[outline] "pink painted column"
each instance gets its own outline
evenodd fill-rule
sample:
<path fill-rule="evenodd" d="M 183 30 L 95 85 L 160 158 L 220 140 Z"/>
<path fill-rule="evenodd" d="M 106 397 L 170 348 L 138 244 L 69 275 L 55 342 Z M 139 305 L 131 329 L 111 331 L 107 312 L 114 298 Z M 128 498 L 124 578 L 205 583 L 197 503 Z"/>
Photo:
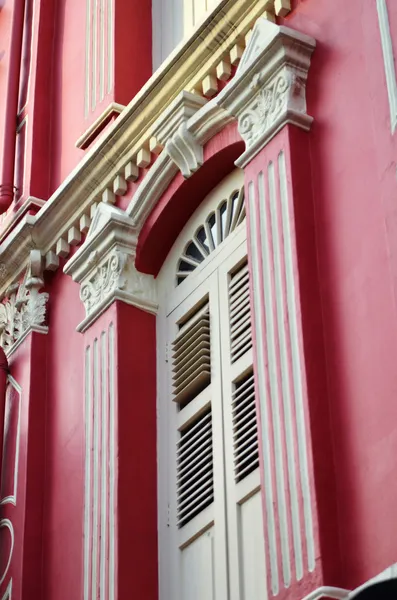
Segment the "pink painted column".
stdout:
<path fill-rule="evenodd" d="M 42 567 L 45 477 L 45 446 L 47 379 L 47 328 L 45 324 L 48 293 L 39 291 L 45 286 L 42 276 L 42 258 L 39 250 L 32 250 L 24 278 L 9 287 L 8 295 L 0 304 L 0 328 L 2 346 L 8 355 L 9 373 L 7 380 L 4 414 L 4 421 L 0 425 L 3 429 L 3 438 L 0 495 L 0 598 L 17 600 L 30 600 L 43 597 L 43 571 Z"/>
<path fill-rule="evenodd" d="M 316 257 L 315 223 L 311 181 L 309 132 L 313 119 L 306 111 L 306 86 L 315 40 L 293 30 L 258 19 L 232 83 L 219 95 L 218 104 L 238 119 L 238 130 L 246 145 L 245 151 L 235 163 L 244 169 L 248 230 L 249 261 L 251 274 L 256 387 L 261 434 L 261 464 L 268 586 L 269 596 L 300 600 L 317 589 L 315 597 L 324 596 L 326 584 L 336 586 L 340 576 L 333 462 L 323 342 L 321 304 Z"/>
<path fill-rule="evenodd" d="M 95 596 L 110 600 L 116 599 L 126 600 L 132 595 L 157 600 L 157 552 L 156 435 L 155 344 L 155 317 L 135 307 L 116 301 L 84 332 L 85 362 L 85 449 L 84 569 L 83 598 L 87 600 Z"/>
<path fill-rule="evenodd" d="M 86 309 L 86 319 L 76 327 L 84 336 L 85 468 L 84 503 L 84 538 L 83 599 L 126 600 L 133 597 L 157 600 L 157 470 L 156 447 L 156 304 L 154 296 L 155 286 L 153 277 L 136 272 L 134 264 L 136 233 L 134 224 L 120 209 L 102 202 L 97 209 L 85 242 L 65 266 L 64 270 L 81 284 L 80 295 Z"/>
<path fill-rule="evenodd" d="M 335 586 L 338 568 L 336 509 L 333 493 L 333 467 L 322 333 L 321 308 L 318 283 L 313 207 L 310 185 L 310 170 L 308 134 L 292 126 L 286 126 L 245 166 L 245 172 L 253 311 L 254 318 L 256 378 L 262 434 L 262 466 L 269 586 L 272 594 L 284 597 L 301 598 L 328 580 Z"/>
<path fill-rule="evenodd" d="M 45 470 L 46 359 L 47 345 L 47 335 L 34 331 L 28 334 L 9 359 L 10 369 L 6 390 L 3 453 L 0 494 L 0 544 L 2 550 L 0 560 L 0 597 L 22 600 L 32 600 L 43 596 L 42 563 L 42 538 L 44 514 Z"/>

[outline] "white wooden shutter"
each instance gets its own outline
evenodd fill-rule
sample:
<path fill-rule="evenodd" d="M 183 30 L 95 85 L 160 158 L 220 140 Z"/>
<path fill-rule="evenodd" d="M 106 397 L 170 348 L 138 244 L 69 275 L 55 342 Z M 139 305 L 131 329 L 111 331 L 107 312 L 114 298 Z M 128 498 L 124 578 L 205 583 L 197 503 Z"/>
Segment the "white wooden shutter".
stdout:
<path fill-rule="evenodd" d="M 235 250 L 222 264 L 219 269 L 220 321 L 222 336 L 222 387 L 225 451 L 225 467 L 227 507 L 227 517 L 230 596 L 227 600 L 259 600 L 267 597 L 266 584 L 262 507 L 260 493 L 258 429 L 253 368 L 252 335 L 249 284 L 249 273 L 246 256 L 245 243 Z"/>
<path fill-rule="evenodd" d="M 217 273 L 214 272 L 167 316 L 168 343 L 172 353 L 169 358 L 168 379 L 167 416 L 168 428 L 167 461 L 158 460 L 168 471 L 168 491 L 169 513 L 167 526 L 163 532 L 164 538 L 163 561 L 167 561 L 170 572 L 167 591 L 161 591 L 162 598 L 176 600 L 201 600 L 205 598 L 224 598 L 227 587 L 227 576 L 224 466 L 222 420 L 220 349 Z"/>
<path fill-rule="evenodd" d="M 240 172 L 236 171 L 223 181 L 193 217 L 180 236 L 159 276 L 159 287 L 163 294 L 158 320 L 159 349 L 158 354 L 158 396 L 159 433 L 158 442 L 159 504 L 160 600 L 266 600 L 264 545 L 259 473 L 258 430 L 253 367 L 249 280 L 246 251 L 244 196 Z"/>

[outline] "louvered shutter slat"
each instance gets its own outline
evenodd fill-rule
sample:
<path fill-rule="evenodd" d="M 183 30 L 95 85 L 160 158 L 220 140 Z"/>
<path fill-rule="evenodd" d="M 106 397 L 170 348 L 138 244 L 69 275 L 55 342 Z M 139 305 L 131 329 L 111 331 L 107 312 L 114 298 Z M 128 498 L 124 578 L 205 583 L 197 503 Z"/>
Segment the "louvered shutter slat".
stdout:
<path fill-rule="evenodd" d="M 192 487 L 187 490 L 179 496 L 178 512 L 182 513 L 186 511 L 186 507 L 190 507 L 195 504 L 197 500 L 201 500 L 208 490 L 212 485 L 212 479 L 211 474 L 208 474 L 207 477 L 203 477 L 198 486 Z"/>
<path fill-rule="evenodd" d="M 178 526 L 182 527 L 213 501 L 213 473 L 212 450 L 212 414 L 210 408 L 205 413 L 198 416 L 181 434 L 177 450 L 177 493 L 178 515 Z"/>
<path fill-rule="evenodd" d="M 208 351 L 202 351 L 197 357 L 196 355 L 196 360 L 190 360 L 188 364 L 180 369 L 178 369 L 173 378 L 176 393 L 178 393 L 181 384 L 185 385 L 184 381 L 185 382 L 189 382 L 197 373 L 197 371 L 201 371 L 201 367 L 209 367 L 209 362 Z"/>
<path fill-rule="evenodd" d="M 202 453 L 199 453 L 197 457 L 188 457 L 190 458 L 189 462 L 184 468 L 178 469 L 178 481 L 180 482 L 187 477 L 189 477 L 192 469 L 194 468 L 198 468 L 205 464 L 209 460 L 209 456 L 212 452 L 212 447 L 206 448 L 208 449 L 203 449 Z"/>
<path fill-rule="evenodd" d="M 210 323 L 208 306 L 190 319 L 190 320 L 173 343 L 173 369 L 174 401 L 183 407 L 189 402 L 209 384 L 211 379 Z"/>
<path fill-rule="evenodd" d="M 207 430 L 211 428 L 211 423 L 209 422 L 201 429 L 197 431 L 193 437 L 189 439 L 189 443 L 183 447 L 179 449 L 177 453 L 178 459 L 182 459 L 188 451 L 191 456 L 196 447 L 202 443 L 203 436 Z"/>
<path fill-rule="evenodd" d="M 234 468 L 236 482 L 240 481 L 255 469 L 258 465 L 259 458 L 258 445 L 258 433 L 256 413 L 254 380 L 253 373 L 251 372 L 238 382 L 232 397 L 232 416 L 233 422 Z"/>
<path fill-rule="evenodd" d="M 231 360 L 233 363 L 252 347 L 251 315 L 250 310 L 249 277 L 248 265 L 244 264 L 232 277 L 229 284 L 230 337 L 231 353 Z"/>
<path fill-rule="evenodd" d="M 201 334 L 197 339 L 195 348 L 190 343 L 183 353 L 179 353 L 174 361 L 174 365 L 173 372 L 177 372 L 184 368 L 191 358 L 195 356 L 195 351 L 200 351 L 203 349 L 210 350 L 210 339 L 209 335 L 205 334 Z"/>

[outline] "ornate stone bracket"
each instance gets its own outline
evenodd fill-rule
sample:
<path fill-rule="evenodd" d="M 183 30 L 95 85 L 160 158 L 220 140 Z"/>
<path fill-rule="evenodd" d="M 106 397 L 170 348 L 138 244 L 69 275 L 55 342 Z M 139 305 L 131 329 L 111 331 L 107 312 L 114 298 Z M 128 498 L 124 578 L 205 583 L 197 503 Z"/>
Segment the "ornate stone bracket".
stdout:
<path fill-rule="evenodd" d="M 203 147 L 191 132 L 187 130 L 186 124 L 189 119 L 208 102 L 206 99 L 183 90 L 163 114 L 159 118 L 154 129 L 154 137 L 161 145 L 165 147 L 165 151 L 180 170 L 185 178 L 190 177 L 203 163 Z"/>
<path fill-rule="evenodd" d="M 218 105 L 237 118 L 239 131 L 246 144 L 246 150 L 236 163 L 239 167 L 244 167 L 269 141 L 285 124 L 292 123 L 306 130 L 310 128 L 313 119 L 306 113 L 306 82 L 312 53 L 315 47 L 315 40 L 294 30 L 276 25 L 260 17 L 256 23 L 249 43 L 244 53 L 235 77 L 216 99 Z"/>
<path fill-rule="evenodd" d="M 49 295 L 45 292 L 39 291 L 44 287 L 42 257 L 39 250 L 31 250 L 29 264 L 22 282 L 13 284 L 7 291 L 5 298 L 0 304 L 0 331 L 1 345 L 9 356 L 31 331 L 48 332 L 48 328 L 45 324 L 46 316 L 46 307 Z"/>
<path fill-rule="evenodd" d="M 64 272 L 72 276 L 74 280 L 81 284 L 80 297 L 84 305 L 87 317 L 78 325 L 77 330 L 83 332 L 110 306 L 114 300 L 120 300 L 149 312 L 156 312 L 157 308 L 155 282 L 152 276 L 138 272 L 134 264 L 137 236 L 137 232 L 133 222 L 123 211 L 109 204 L 101 203 L 98 207 L 84 244 L 67 263 L 64 268 Z"/>

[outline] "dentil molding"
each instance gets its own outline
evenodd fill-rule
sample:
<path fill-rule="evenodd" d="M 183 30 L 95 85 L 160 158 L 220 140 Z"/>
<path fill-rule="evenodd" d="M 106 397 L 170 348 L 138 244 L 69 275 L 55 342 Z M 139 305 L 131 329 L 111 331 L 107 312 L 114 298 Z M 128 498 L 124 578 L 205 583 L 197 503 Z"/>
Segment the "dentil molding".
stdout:
<path fill-rule="evenodd" d="M 256 21 L 251 37 L 243 54 L 235 75 L 214 99 L 201 104 L 192 100 L 192 95 L 182 94 L 174 103 L 165 117 L 159 115 L 157 128 L 164 132 L 163 122 L 175 124 L 173 130 L 168 126 L 167 132 L 170 136 L 163 152 L 148 171 L 126 211 L 140 230 L 144 221 L 178 170 L 187 178 L 200 167 L 203 161 L 202 154 L 205 143 L 231 122 L 237 119 L 239 132 L 246 145 L 245 151 L 236 162 L 237 166 L 244 168 L 254 157 L 286 124 L 291 123 L 306 130 L 310 128 L 313 118 L 306 113 L 306 83 L 312 53 L 316 44 L 315 40 L 292 29 L 274 24 L 262 17 Z"/>
<path fill-rule="evenodd" d="M 44 287 L 42 257 L 40 250 L 31 250 L 29 264 L 22 281 L 14 284 L 7 290 L 5 298 L 0 304 L 0 333 L 1 345 L 8 356 L 14 351 L 30 332 L 35 331 L 42 333 L 47 333 L 49 328 L 45 325 L 46 315 L 46 307 L 49 295 L 45 292 L 39 291 Z"/>
<path fill-rule="evenodd" d="M 72 276 L 73 280 L 80 284 L 80 297 L 85 307 L 86 317 L 78 326 L 77 330 L 83 332 L 116 300 L 120 300 L 149 312 L 155 313 L 157 308 L 155 280 L 152 276 L 138 272 L 134 265 L 137 239 L 137 231 L 133 222 L 123 211 L 112 205 L 100 203 L 97 209 L 85 242 L 67 263 L 64 268 L 64 272 Z"/>

